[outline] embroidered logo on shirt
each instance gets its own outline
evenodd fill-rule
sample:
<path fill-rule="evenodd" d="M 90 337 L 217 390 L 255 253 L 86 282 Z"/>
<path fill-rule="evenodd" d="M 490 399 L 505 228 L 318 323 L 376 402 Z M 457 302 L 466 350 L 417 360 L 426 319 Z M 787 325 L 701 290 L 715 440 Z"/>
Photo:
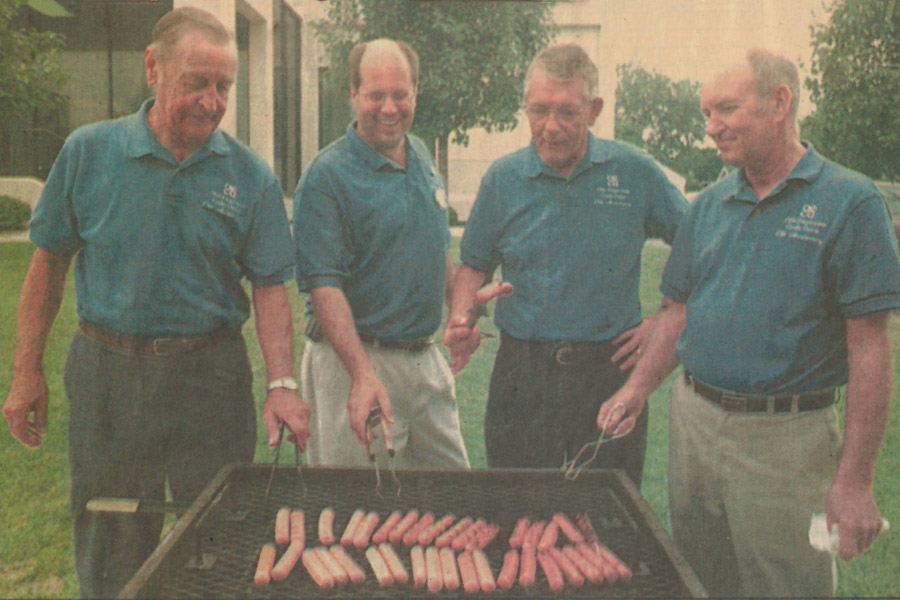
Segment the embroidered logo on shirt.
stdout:
<path fill-rule="evenodd" d="M 237 191 L 236 186 L 226 182 L 222 193 L 212 191 L 210 197 L 203 201 L 203 206 L 211 210 L 232 218 L 239 218 L 244 211 L 244 207 L 241 203 L 237 201 Z"/>
<path fill-rule="evenodd" d="M 607 186 L 611 188 L 618 188 L 619 185 L 618 180 L 618 176 L 616 175 L 607 175 L 606 180 L 607 178 Z"/>
<path fill-rule="evenodd" d="M 236 198 L 237 191 L 235 186 L 230 184 L 226 183 L 224 189 L 224 195 L 231 198 Z"/>
<path fill-rule="evenodd" d="M 775 234 L 776 238 L 782 238 L 793 239 L 823 245 L 825 241 L 821 238 L 829 223 L 814 219 L 818 209 L 816 205 L 807 204 L 802 207 L 799 217 L 785 217 L 784 222 L 784 228 L 777 230 Z"/>
<path fill-rule="evenodd" d="M 606 177 L 606 187 L 603 187 L 598 181 L 596 191 L 597 195 L 592 202 L 596 205 L 600 205 L 624 207 L 628 208 L 632 206 L 632 202 L 630 198 L 631 193 L 629 189 L 620 187 L 620 181 L 617 174 L 608 174 Z"/>

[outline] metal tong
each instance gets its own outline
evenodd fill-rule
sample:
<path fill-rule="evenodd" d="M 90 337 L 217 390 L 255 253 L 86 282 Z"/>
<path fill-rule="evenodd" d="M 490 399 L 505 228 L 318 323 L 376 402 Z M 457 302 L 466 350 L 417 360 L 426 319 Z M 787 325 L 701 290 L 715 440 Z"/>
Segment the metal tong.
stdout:
<path fill-rule="evenodd" d="M 273 453 L 273 458 L 271 471 L 266 490 L 265 497 L 268 497 L 278 462 L 282 440 L 284 436 L 285 423 L 281 422 L 279 430 L 278 440 Z M 300 454 L 299 445 L 294 441 L 294 452 L 295 466 L 299 481 L 300 498 L 305 498 L 307 490 L 301 467 Z"/>
<path fill-rule="evenodd" d="M 605 433 L 606 427 L 614 414 L 619 410 L 624 415 L 626 411 L 624 404 L 617 402 L 606 416 L 606 420 L 598 438 L 596 441 L 586 443 L 579 451 L 574 458 L 564 463 L 561 468 L 564 472 L 565 479 L 574 481 L 580 475 L 581 471 L 593 462 L 596 458 L 602 445 L 607 442 L 624 437 L 630 432 L 634 425 L 634 419 L 629 420 L 627 419 L 618 425 L 612 435 L 606 436 Z M 586 459 L 579 463 L 582 455 L 591 450 L 592 448 L 594 452 Z"/>
<path fill-rule="evenodd" d="M 376 493 L 380 498 L 384 499 L 382 492 L 382 479 L 379 466 L 374 453 L 373 443 L 378 437 L 376 429 L 380 423 L 386 453 L 388 466 L 393 480 L 397 487 L 396 495 L 399 496 L 402 488 L 401 484 L 396 474 L 393 462 L 393 458 L 395 455 L 395 450 L 393 446 L 393 441 L 386 422 L 382 417 L 380 407 L 376 406 L 371 409 L 366 421 L 366 450 L 369 461 L 373 463 L 375 469 L 376 479 Z"/>

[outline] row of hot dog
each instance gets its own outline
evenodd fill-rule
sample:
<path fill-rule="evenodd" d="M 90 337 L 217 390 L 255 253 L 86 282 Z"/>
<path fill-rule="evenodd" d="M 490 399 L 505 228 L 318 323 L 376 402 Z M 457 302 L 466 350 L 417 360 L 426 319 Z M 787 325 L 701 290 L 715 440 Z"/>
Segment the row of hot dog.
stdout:
<path fill-rule="evenodd" d="M 468 593 L 512 587 L 516 583 L 527 588 L 535 583 L 536 564 L 540 564 L 551 591 L 560 590 L 566 582 L 572 586 L 630 580 L 631 570 L 598 541 L 586 515 L 579 516 L 577 528 L 563 513 L 558 513 L 548 522 L 518 519 L 509 540 L 509 547 L 496 580 L 486 555 L 482 550 L 497 534 L 499 526 L 467 517 L 458 521 L 451 513 L 438 520 L 429 511 L 421 515 L 415 509 L 403 514 L 395 510 L 378 529 L 379 518 L 376 512 L 354 511 L 338 541 L 334 534 L 334 511 L 328 507 L 320 513 L 318 524 L 318 548 L 305 548 L 304 512 L 281 508 L 275 518 L 275 544 L 265 544 L 261 550 L 254 582 L 259 587 L 286 578 L 299 558 L 317 586 L 328 588 L 344 582 L 362 583 L 367 575 L 343 548 L 350 546 L 365 551 L 366 559 L 380 587 L 409 583 L 410 577 L 392 544 L 409 545 L 413 585 L 417 588 L 425 586 L 432 592 L 462 587 Z M 276 545 L 289 544 L 276 564 Z M 569 543 L 559 548 L 555 547 L 561 531 Z"/>

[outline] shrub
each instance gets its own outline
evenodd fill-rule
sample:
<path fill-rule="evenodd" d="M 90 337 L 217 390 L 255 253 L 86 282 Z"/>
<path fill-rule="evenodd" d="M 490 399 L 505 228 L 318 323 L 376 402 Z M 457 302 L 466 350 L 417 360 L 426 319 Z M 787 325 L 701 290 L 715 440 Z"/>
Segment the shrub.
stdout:
<path fill-rule="evenodd" d="M 26 229 L 31 215 L 31 209 L 27 204 L 19 200 L 6 196 L 0 196 L 0 231 L 18 231 Z"/>

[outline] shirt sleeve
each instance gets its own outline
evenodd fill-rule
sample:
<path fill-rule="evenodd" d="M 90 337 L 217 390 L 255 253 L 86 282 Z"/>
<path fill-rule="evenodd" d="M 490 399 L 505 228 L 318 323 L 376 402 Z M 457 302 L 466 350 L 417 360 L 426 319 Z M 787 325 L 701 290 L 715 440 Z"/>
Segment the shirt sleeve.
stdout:
<path fill-rule="evenodd" d="M 489 170 L 482 179 L 474 205 L 466 224 L 464 233 L 460 245 L 460 255 L 462 263 L 486 274 L 492 274 L 501 261 L 496 246 L 501 219 L 492 172 Z"/>
<path fill-rule="evenodd" d="M 53 254 L 69 258 L 75 255 L 82 246 L 72 205 L 72 190 L 74 186 L 77 170 L 77 153 L 73 149 L 74 145 L 70 138 L 64 145 L 52 168 L 31 218 L 29 226 L 30 232 L 30 239 L 36 246 Z"/>
<path fill-rule="evenodd" d="M 648 238 L 659 238 L 671 245 L 687 211 L 688 204 L 684 196 L 669 180 L 660 167 L 653 163 L 654 177 L 650 191 L 651 195 L 649 217 L 645 226 L 645 231 Z"/>
<path fill-rule="evenodd" d="M 695 202 L 688 211 L 672 242 L 671 250 L 663 272 L 660 287 L 662 294 L 682 304 L 686 304 L 693 288 L 693 283 L 692 279 L 695 229 L 697 225 L 697 215 L 700 206 Z"/>
<path fill-rule="evenodd" d="M 294 196 L 294 216 L 293 225 L 298 287 L 301 293 L 308 293 L 311 289 L 319 287 L 342 287 L 343 283 L 350 275 L 350 265 L 352 258 L 351 247 L 343 223 L 341 208 L 337 198 L 321 189 L 315 182 L 314 166 L 302 177 Z"/>
<path fill-rule="evenodd" d="M 900 262 L 897 243 L 885 201 L 879 194 L 865 198 L 851 211 L 838 236 L 827 266 L 828 281 L 842 315 L 846 318 L 853 318 L 879 311 L 900 308 Z"/>
<path fill-rule="evenodd" d="M 293 262 L 290 232 L 283 196 L 279 183 L 272 177 L 273 181 L 269 184 L 256 208 L 252 223 L 249 229 L 247 243 L 242 253 L 241 261 L 244 272 L 252 284 L 259 286 L 275 285 L 289 280 L 292 275 Z"/>

